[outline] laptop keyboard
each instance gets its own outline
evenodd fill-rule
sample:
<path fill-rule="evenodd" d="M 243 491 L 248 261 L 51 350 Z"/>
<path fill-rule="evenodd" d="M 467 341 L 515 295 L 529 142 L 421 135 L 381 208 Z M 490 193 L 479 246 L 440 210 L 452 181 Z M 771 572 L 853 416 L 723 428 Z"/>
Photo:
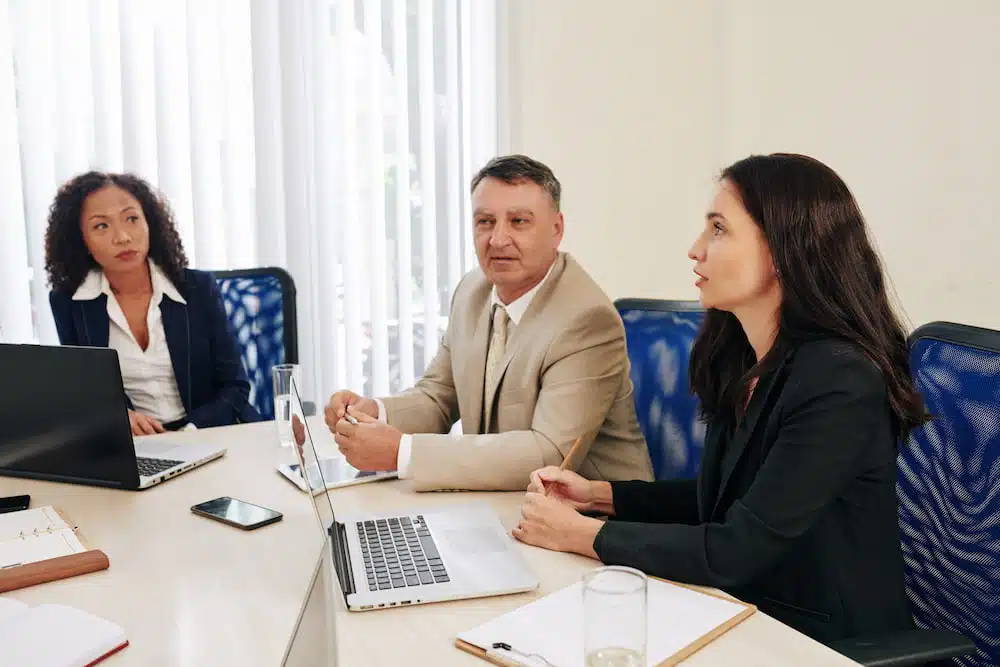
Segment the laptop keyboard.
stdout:
<path fill-rule="evenodd" d="M 142 457 L 136 457 L 139 475 L 143 477 L 148 477 L 153 476 L 168 469 L 181 464 L 181 461 Z"/>
<path fill-rule="evenodd" d="M 356 522 L 368 583 L 369 590 L 373 591 L 450 582 L 449 576 L 422 514 L 415 517 L 403 517 Z"/>

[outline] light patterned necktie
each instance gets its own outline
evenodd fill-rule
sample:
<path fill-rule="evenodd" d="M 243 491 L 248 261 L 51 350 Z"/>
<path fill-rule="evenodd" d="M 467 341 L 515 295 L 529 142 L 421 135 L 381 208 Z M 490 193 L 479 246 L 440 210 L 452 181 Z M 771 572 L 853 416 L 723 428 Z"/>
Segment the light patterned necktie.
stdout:
<path fill-rule="evenodd" d="M 491 427 L 492 409 L 496 380 L 505 352 L 507 337 L 508 318 L 505 308 L 498 303 L 494 308 L 492 330 L 486 362 L 484 390 L 484 415 L 483 432 L 488 433 Z"/>

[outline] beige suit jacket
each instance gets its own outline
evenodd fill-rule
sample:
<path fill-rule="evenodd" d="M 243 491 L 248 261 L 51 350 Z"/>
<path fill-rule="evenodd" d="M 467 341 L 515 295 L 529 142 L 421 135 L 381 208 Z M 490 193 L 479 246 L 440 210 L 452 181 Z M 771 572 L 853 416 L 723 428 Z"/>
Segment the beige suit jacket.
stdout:
<path fill-rule="evenodd" d="M 584 453 L 568 466 L 591 480 L 652 480 L 651 462 L 636 418 L 623 323 L 609 298 L 572 257 L 560 252 L 551 272 L 534 297 L 517 327 L 512 325 L 497 380 L 491 425 L 482 425 L 485 365 L 491 327 L 491 285 L 479 269 L 464 276 L 453 294 L 448 327 L 436 356 L 416 386 L 400 395 L 383 399 L 388 424 L 413 435 L 409 474 L 418 490 L 460 489 L 475 490 L 524 490 L 531 472 L 546 465 L 560 465 L 576 439 L 582 435 Z M 447 434 L 459 418 L 465 436 Z"/>

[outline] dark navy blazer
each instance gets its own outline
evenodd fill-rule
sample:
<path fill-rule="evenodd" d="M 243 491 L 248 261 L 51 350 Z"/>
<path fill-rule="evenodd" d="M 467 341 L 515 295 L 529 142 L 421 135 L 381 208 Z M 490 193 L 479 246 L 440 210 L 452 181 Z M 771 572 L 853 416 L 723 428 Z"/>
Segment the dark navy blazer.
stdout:
<path fill-rule="evenodd" d="M 249 402 L 250 385 L 228 322 L 215 278 L 210 273 L 187 269 L 184 273 L 184 284 L 174 285 L 187 304 L 177 303 L 164 294 L 160 307 L 165 336 L 178 388 L 188 421 L 199 428 L 227 425 L 244 422 L 258 421 L 262 418 Z M 50 292 L 50 303 L 61 344 L 66 345 L 108 347 L 110 322 L 107 312 L 107 296 L 103 294 L 93 300 L 72 300 L 72 293 Z"/>

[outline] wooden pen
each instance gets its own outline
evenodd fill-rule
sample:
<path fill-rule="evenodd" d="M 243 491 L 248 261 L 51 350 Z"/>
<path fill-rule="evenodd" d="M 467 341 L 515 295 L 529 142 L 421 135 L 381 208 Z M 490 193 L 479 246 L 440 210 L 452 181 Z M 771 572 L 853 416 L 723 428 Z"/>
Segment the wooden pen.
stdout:
<path fill-rule="evenodd" d="M 564 458 L 560 465 L 560 470 L 567 470 L 579 453 L 582 447 L 583 437 L 579 436 L 575 441 L 570 450 Z M 550 487 L 546 486 L 544 495 L 548 496 Z"/>

